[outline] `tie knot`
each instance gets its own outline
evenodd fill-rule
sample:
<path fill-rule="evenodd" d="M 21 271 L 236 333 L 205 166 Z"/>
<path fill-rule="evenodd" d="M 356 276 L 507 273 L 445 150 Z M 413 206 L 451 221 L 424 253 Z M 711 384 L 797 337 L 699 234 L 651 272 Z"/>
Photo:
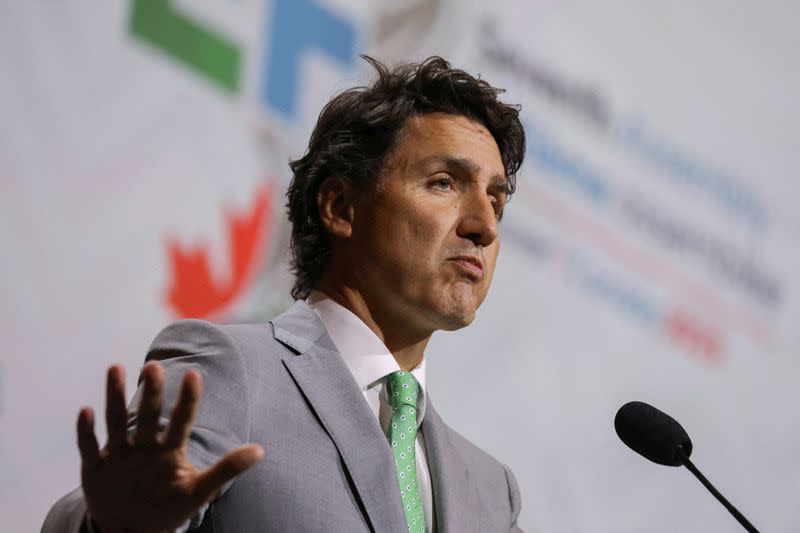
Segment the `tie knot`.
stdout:
<path fill-rule="evenodd" d="M 388 399 L 390 406 L 395 407 L 402 405 L 407 405 L 416 408 L 419 391 L 419 384 L 414 376 L 410 372 L 398 371 L 388 375 L 387 379 L 388 391 Z"/>

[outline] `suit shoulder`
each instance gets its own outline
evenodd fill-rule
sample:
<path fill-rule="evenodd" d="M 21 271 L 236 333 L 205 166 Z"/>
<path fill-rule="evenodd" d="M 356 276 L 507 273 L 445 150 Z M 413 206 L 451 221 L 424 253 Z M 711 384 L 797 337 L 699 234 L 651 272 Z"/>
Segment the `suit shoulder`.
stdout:
<path fill-rule="evenodd" d="M 271 352 L 270 348 L 280 344 L 275 340 L 273 327 L 271 323 L 245 323 L 219 324 L 204 320 L 196 319 L 184 319 L 171 323 L 158 333 L 151 344 L 150 353 L 208 353 L 215 352 L 227 354 L 233 351 L 246 358 L 256 351 L 261 355 Z"/>
<path fill-rule="evenodd" d="M 165 340 L 180 339 L 190 337 L 226 337 L 231 338 L 264 335 L 272 336 L 272 326 L 269 322 L 263 323 L 217 323 L 202 319 L 188 318 L 175 321 L 164 327 L 157 335 L 155 340 Z"/>

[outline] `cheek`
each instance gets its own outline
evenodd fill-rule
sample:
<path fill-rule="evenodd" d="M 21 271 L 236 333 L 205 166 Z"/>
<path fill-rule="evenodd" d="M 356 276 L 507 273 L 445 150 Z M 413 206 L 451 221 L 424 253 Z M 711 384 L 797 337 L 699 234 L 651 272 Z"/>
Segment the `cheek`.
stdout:
<path fill-rule="evenodd" d="M 392 226 L 389 230 L 396 236 L 395 240 L 403 246 L 403 250 L 419 260 L 432 260 L 440 249 L 442 241 L 447 234 L 444 222 L 437 212 L 431 212 L 417 208 L 408 210 L 402 213 L 400 217 L 395 217 Z"/>
<path fill-rule="evenodd" d="M 408 208 L 401 210 L 395 210 L 385 212 L 375 220 L 375 224 L 370 230 L 375 248 L 380 256 L 389 263 L 385 265 L 390 276 L 400 276 L 405 279 L 422 279 L 431 275 L 431 269 L 435 266 L 440 248 L 441 237 L 437 228 L 437 219 L 417 209 Z"/>

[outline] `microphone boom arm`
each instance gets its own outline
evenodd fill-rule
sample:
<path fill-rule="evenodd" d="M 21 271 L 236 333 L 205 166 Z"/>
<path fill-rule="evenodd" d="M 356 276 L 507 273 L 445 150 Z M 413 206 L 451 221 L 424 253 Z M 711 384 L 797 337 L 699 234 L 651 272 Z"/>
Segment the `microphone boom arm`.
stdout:
<path fill-rule="evenodd" d="M 677 453 L 678 457 L 683 465 L 699 480 L 736 519 L 749 533 L 759 533 L 757 529 L 721 494 L 695 466 L 690 460 L 682 446 L 679 446 Z"/>

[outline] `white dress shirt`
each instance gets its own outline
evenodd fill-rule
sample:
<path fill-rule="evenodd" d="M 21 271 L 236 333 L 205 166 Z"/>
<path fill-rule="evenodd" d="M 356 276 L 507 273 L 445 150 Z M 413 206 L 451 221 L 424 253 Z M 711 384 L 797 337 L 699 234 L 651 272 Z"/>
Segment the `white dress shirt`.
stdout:
<path fill-rule="evenodd" d="M 386 377 L 390 374 L 401 370 L 393 355 L 375 333 L 354 314 L 320 291 L 312 291 L 307 301 L 310 306 L 318 315 L 348 368 L 354 377 L 385 435 L 393 413 L 387 397 Z M 423 434 L 421 430 L 416 433 L 416 467 L 427 531 L 433 531 L 433 513 L 432 492 Z M 422 362 L 410 371 L 421 385 L 417 408 L 418 415 L 417 420 L 418 428 L 424 418 L 426 402 L 425 385 L 425 361 L 424 356 Z"/>

